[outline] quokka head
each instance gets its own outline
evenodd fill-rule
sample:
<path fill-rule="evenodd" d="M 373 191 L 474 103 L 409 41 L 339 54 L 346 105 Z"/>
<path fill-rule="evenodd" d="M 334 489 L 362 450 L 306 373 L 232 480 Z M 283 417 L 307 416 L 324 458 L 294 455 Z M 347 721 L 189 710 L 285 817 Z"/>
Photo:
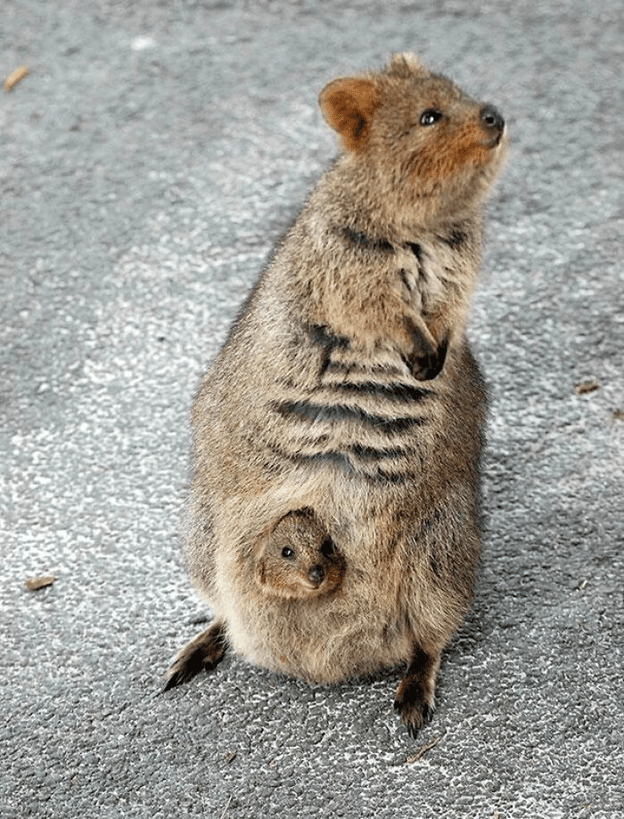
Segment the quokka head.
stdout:
<path fill-rule="evenodd" d="M 261 590 L 267 595 L 289 599 L 301 599 L 321 597 L 335 591 L 342 582 L 345 565 L 344 558 L 337 550 L 330 536 L 309 508 L 291 511 L 263 534 L 256 546 L 254 572 L 255 580 Z"/>
<path fill-rule="evenodd" d="M 378 200 L 390 197 L 390 209 L 409 207 L 418 209 L 421 215 L 437 215 L 449 208 L 480 203 L 486 196 L 505 159 L 508 140 L 503 116 L 493 105 L 476 101 L 465 94 L 450 79 L 430 72 L 413 54 L 396 54 L 384 71 L 333 80 L 320 92 L 319 103 L 325 120 L 340 136 L 346 156 Z"/>

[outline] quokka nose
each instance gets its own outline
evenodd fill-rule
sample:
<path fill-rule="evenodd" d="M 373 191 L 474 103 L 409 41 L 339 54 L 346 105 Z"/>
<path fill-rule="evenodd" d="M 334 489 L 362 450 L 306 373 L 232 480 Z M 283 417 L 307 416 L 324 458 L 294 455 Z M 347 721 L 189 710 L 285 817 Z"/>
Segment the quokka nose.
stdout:
<path fill-rule="evenodd" d="M 324 577 L 324 570 L 322 566 L 316 565 L 310 569 L 308 577 L 312 582 L 317 583 L 321 583 Z"/>
<path fill-rule="evenodd" d="M 501 132 L 504 128 L 505 124 L 504 118 L 498 110 L 494 106 L 487 104 L 481 109 L 480 116 L 482 123 L 489 129 Z"/>

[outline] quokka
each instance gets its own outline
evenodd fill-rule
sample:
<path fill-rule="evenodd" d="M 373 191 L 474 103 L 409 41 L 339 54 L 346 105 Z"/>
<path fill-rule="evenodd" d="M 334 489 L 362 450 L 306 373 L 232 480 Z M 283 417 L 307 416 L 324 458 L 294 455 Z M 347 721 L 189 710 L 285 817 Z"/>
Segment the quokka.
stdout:
<path fill-rule="evenodd" d="M 282 518 L 263 536 L 256 541 L 254 552 L 255 559 L 251 562 L 258 587 L 268 595 L 281 597 L 291 600 L 313 599 L 329 594 L 337 589 L 341 582 L 344 571 L 344 559 L 336 550 L 334 544 L 311 510 L 305 508 L 290 512 Z"/>
<path fill-rule="evenodd" d="M 507 140 L 504 119 L 494 106 L 473 101 L 448 79 L 430 72 L 411 54 L 398 54 L 383 71 L 334 80 L 321 91 L 319 102 L 325 121 L 340 135 L 342 153 L 320 181 L 257 283 L 201 387 L 193 407 L 194 465 L 190 503 L 189 560 L 194 581 L 214 608 L 215 622 L 181 651 L 169 675 L 168 688 L 217 663 L 227 645 L 257 664 L 319 683 L 330 683 L 404 663 L 408 668 L 396 692 L 395 705 L 412 736 L 432 713 L 436 678 L 442 653 L 470 606 L 479 550 L 479 465 L 486 409 L 485 385 L 466 338 L 466 324 L 482 254 L 482 206 L 504 162 Z M 279 520 L 300 509 L 312 510 L 314 525 L 335 545 L 341 561 L 339 585 L 329 594 L 299 601 L 265 593 L 253 573 L 259 543 Z"/>

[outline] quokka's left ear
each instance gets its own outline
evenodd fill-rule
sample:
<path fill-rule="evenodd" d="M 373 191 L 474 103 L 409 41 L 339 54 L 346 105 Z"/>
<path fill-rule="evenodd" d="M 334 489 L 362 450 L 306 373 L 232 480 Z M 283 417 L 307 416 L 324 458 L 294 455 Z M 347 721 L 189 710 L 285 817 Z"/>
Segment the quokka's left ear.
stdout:
<path fill-rule="evenodd" d="M 339 133 L 346 149 L 357 152 L 363 149 L 368 139 L 370 124 L 374 112 L 381 102 L 380 96 L 373 82 L 365 78 L 339 78 L 329 83 L 321 92 L 319 96 L 319 104 L 324 117 L 329 126 Z"/>

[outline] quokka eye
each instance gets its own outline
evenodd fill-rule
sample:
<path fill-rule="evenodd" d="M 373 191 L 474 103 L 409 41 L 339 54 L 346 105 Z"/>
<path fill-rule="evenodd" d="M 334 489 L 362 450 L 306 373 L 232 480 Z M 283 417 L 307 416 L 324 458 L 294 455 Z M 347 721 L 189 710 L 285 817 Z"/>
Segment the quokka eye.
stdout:
<path fill-rule="evenodd" d="M 326 538 L 321 547 L 321 553 L 326 557 L 331 556 L 334 552 L 334 544 L 331 538 Z"/>
<path fill-rule="evenodd" d="M 281 553 L 284 558 L 289 559 L 290 559 L 294 558 L 295 553 L 294 552 L 291 548 L 286 546 L 287 547 L 283 547 Z"/>
<path fill-rule="evenodd" d="M 429 126 L 434 124 L 442 118 L 442 114 L 439 110 L 435 109 L 426 109 L 421 115 L 420 120 L 420 124 L 424 126 Z"/>

